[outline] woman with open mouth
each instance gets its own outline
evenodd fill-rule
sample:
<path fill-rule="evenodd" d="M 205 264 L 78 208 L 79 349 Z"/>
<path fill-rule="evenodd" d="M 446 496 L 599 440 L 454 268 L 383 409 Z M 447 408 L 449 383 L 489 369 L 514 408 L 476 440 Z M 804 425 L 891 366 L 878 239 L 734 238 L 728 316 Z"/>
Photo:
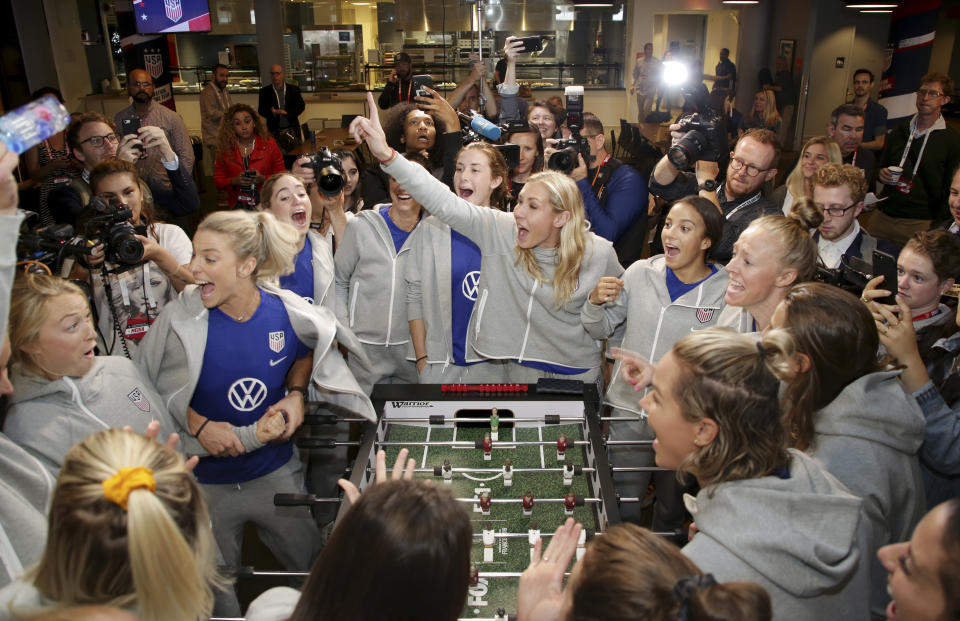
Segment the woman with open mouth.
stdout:
<path fill-rule="evenodd" d="M 752 581 L 766 589 L 770 597 L 775 620 L 869 619 L 870 567 L 867 547 L 870 531 L 863 502 L 829 474 L 819 461 L 798 450 L 786 448 L 787 430 L 782 423 L 779 390 L 791 361 L 783 342 L 791 336 L 771 330 L 758 341 L 752 336 L 714 327 L 685 336 L 653 367 L 629 375 L 638 388 L 652 386 L 640 403 L 656 436 L 653 444 L 657 465 L 696 479 L 701 491 L 684 501 L 694 518 L 691 539 L 682 552 L 703 571 L 713 573 L 719 581 Z"/>
<path fill-rule="evenodd" d="M 261 209 L 270 212 L 280 221 L 292 225 L 297 232 L 297 254 L 294 261 L 294 272 L 279 276 L 279 287 L 293 291 L 313 305 L 323 306 L 335 312 L 336 297 L 333 291 L 334 276 L 333 247 L 334 239 L 342 239 L 347 219 L 342 208 L 342 193 L 339 203 L 335 200 L 324 200 L 312 182 L 313 170 L 294 165 L 294 170 L 311 176 L 309 182 L 298 174 L 282 173 L 273 176 L 264 183 L 260 205 Z M 316 207 L 327 220 L 328 228 L 325 235 L 311 226 Z M 325 205 L 335 205 L 328 210 Z M 331 219 L 335 224 L 329 226 Z"/>
<path fill-rule="evenodd" d="M 411 238 L 411 256 L 406 265 L 407 310 L 416 363 L 420 383 L 504 383 L 504 364 L 496 362 L 466 362 L 468 325 L 477 298 L 479 277 L 481 272 L 481 251 L 475 243 L 437 218 L 433 216 L 424 219 Z M 466 145 L 458 155 L 455 183 L 459 197 L 473 204 L 494 209 L 504 209 L 506 202 L 506 163 L 501 153 L 493 146 L 481 141 Z"/>
<path fill-rule="evenodd" d="M 9 333 L 11 350 L 13 392 L 4 425 L 4 434 L 34 454 L 54 474 L 59 470 L 65 456 L 72 446 L 90 434 L 110 428 L 129 426 L 141 434 L 152 420 L 159 421 L 164 434 L 175 431 L 175 424 L 156 389 L 132 361 L 122 356 L 94 356 L 97 338 L 87 297 L 75 283 L 57 277 L 39 274 L 18 276 L 11 293 Z"/>
<path fill-rule="evenodd" d="M 411 234 L 421 221 L 421 204 L 403 187 L 391 177 L 389 183 L 391 201 L 360 212 L 348 223 L 334 258 L 338 320 L 353 331 L 363 345 L 366 357 L 347 357 L 350 368 L 365 393 L 369 394 L 376 383 L 417 383 L 417 371 L 414 361 L 408 317 L 404 275 L 411 256 Z M 426 174 L 427 160 L 419 153 L 407 153 L 404 157 Z"/>
<path fill-rule="evenodd" d="M 303 421 L 306 401 L 323 391 L 325 399 L 372 419 L 372 405 L 356 384 L 335 344 L 359 353 L 360 347 L 351 333 L 340 328 L 330 310 L 308 304 L 298 294 L 266 284 L 292 268 L 298 233 L 268 212 L 218 211 L 202 220 L 194 237 L 194 256 L 190 265 L 197 287 L 191 287 L 166 308 L 138 351 L 138 363 L 153 381 L 178 424 L 184 452 L 204 454 L 194 472 L 208 499 L 216 538 L 228 566 L 239 565 L 244 523 L 255 523 L 261 538 L 288 570 L 307 570 L 320 546 L 320 536 L 309 509 L 274 507 L 274 493 L 304 493 L 302 465 L 290 438 Z"/>
<path fill-rule="evenodd" d="M 761 332 L 767 328 L 775 310 L 793 284 L 812 280 L 816 274 L 818 249 L 810 234 L 822 222 L 823 216 L 810 199 L 804 199 L 795 204 L 790 217 L 776 215 L 760 217 L 752 222 L 742 233 L 734 245 L 733 255 L 726 267 L 729 279 L 724 300 L 726 305 L 721 314 L 719 325 L 731 327 L 740 332 Z"/>
<path fill-rule="evenodd" d="M 665 254 L 635 262 L 628 268 L 621 279 L 610 277 L 600 279 L 580 312 L 584 327 L 591 336 L 599 340 L 608 339 L 619 329 L 624 333 L 621 347 L 656 362 L 681 338 L 690 332 L 716 325 L 723 307 L 728 275 L 722 266 L 709 262 L 709 252 L 722 238 L 723 216 L 709 200 L 697 196 L 689 196 L 675 202 L 668 211 L 661 234 Z M 625 497 L 645 497 L 652 477 L 657 493 L 653 526 L 654 530 L 671 530 L 681 527 L 686 518 L 681 499 L 683 488 L 677 484 L 675 472 L 618 472 L 613 475 L 615 487 Z M 613 407 L 613 416 L 635 417 L 643 414 L 634 387 L 619 376 L 622 362 L 618 360 L 612 373 L 604 401 Z M 652 452 L 633 447 L 611 447 L 609 451 L 614 462 L 623 466 L 648 467 L 654 465 Z M 653 440 L 653 433 L 645 421 L 611 423 L 610 440 Z M 640 503 L 623 505 L 620 516 L 629 521 L 640 521 Z"/>
<path fill-rule="evenodd" d="M 555 377 L 592 382 L 600 377 L 601 345 L 583 329 L 579 311 L 596 282 L 603 276 L 620 276 L 623 271 L 611 244 L 588 231 L 580 192 L 570 178 L 557 172 L 542 172 L 528 179 L 512 214 L 478 206 L 452 192 L 432 176 L 399 156 L 388 144 L 376 113 L 369 118 L 356 117 L 350 127 L 357 139 L 365 141 L 385 172 L 394 177 L 433 215 L 478 245 L 482 256 L 477 298 L 468 329 L 467 363 L 487 359 L 508 361 L 507 376 L 512 383 L 535 383 L 539 377 Z"/>

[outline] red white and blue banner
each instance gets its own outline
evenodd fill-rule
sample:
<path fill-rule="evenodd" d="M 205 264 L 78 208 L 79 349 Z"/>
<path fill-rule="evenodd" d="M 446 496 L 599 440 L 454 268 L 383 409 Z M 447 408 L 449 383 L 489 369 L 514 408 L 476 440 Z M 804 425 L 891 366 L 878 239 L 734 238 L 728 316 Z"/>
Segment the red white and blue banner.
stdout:
<path fill-rule="evenodd" d="M 885 62 L 881 78 L 879 103 L 888 109 L 888 127 L 892 127 L 908 119 L 916 113 L 916 91 L 920 88 L 920 78 L 928 72 L 936 26 L 937 15 L 942 0 L 911 0 L 902 3 L 893 11 Z"/>
<path fill-rule="evenodd" d="M 174 35 L 149 35 L 137 34 L 133 23 L 137 13 L 135 3 L 131 12 L 131 3 L 118 0 L 115 4 L 120 42 L 124 57 L 124 64 L 127 72 L 140 67 L 150 74 L 154 84 L 154 101 L 176 111 L 172 88 L 172 82 L 180 76 L 170 73 L 169 68 L 178 64 Z"/>
<path fill-rule="evenodd" d="M 133 9 L 136 15 L 137 31 L 142 34 L 196 31 L 211 31 L 211 25 L 208 0 L 133 0 Z"/>

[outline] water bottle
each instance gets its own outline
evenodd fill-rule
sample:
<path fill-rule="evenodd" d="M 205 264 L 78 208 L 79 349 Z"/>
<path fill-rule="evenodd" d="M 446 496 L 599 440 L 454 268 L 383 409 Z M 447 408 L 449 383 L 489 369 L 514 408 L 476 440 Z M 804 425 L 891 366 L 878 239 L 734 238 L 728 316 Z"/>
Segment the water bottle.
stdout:
<path fill-rule="evenodd" d="M 70 114 L 66 109 L 55 97 L 48 95 L 31 102 L 0 117 L 0 139 L 6 146 L 8 150 L 21 154 L 36 145 L 66 128 L 70 121 Z"/>

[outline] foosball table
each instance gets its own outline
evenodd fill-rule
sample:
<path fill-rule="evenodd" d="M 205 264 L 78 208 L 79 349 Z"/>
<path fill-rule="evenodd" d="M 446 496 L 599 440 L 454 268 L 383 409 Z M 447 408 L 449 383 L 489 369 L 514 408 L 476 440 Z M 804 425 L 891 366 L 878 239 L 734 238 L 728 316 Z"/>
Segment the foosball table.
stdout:
<path fill-rule="evenodd" d="M 547 538 L 570 516 L 585 526 L 577 552 L 578 559 L 588 538 L 620 520 L 601 431 L 599 398 L 595 386 L 576 382 L 551 382 L 536 385 L 514 384 L 478 385 L 378 385 L 372 394 L 379 422 L 366 425 L 350 480 L 361 489 L 373 483 L 377 451 L 384 448 L 390 465 L 403 447 L 416 462 L 415 478 L 428 478 L 450 490 L 472 515 L 475 544 L 471 556 L 475 572 L 463 618 L 505 618 L 506 611 L 515 610 L 518 578 L 527 567 L 536 538 Z M 342 506 L 338 521 L 348 507 Z"/>

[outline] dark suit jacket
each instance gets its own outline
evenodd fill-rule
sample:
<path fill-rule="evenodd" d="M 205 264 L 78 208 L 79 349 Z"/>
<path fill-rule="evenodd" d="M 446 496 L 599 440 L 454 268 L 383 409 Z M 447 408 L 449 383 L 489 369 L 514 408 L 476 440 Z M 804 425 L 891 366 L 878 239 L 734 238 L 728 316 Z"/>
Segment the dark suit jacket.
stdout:
<path fill-rule="evenodd" d="M 280 115 L 274 115 L 271 110 L 277 106 L 277 97 L 272 84 L 268 84 L 260 89 L 258 111 L 261 116 L 265 119 L 267 127 L 271 134 L 277 134 L 279 130 L 279 123 Z M 298 117 L 305 109 L 305 104 L 298 86 L 286 83 L 285 104 L 284 108 L 287 112 L 287 116 L 291 127 L 297 137 L 302 136 Z"/>

